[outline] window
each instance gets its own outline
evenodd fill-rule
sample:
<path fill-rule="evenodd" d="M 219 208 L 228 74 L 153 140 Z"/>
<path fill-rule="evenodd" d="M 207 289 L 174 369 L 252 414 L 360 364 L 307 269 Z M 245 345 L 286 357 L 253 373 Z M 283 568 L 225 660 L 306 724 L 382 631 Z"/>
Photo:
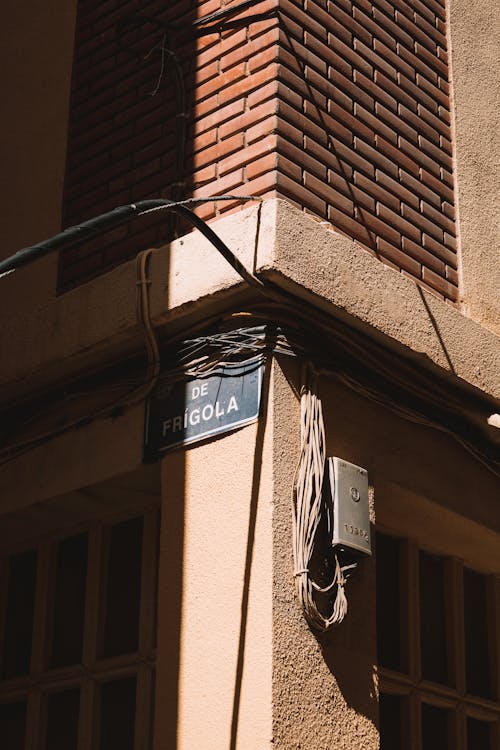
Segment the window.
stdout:
<path fill-rule="evenodd" d="M 470 569 L 457 559 L 433 554 L 419 547 L 414 541 L 378 533 L 376 539 L 377 593 L 377 632 L 379 669 L 381 750 L 495 750 L 500 742 L 500 693 L 499 677 L 500 631 L 500 583 L 495 577 Z"/>
<path fill-rule="evenodd" d="M 124 515 L 105 522 L 92 523 L 74 532 L 43 540 L 3 558 L 0 582 L 0 734 L 2 746 L 14 750 L 35 747 L 39 750 L 147 750 L 152 747 L 152 719 L 154 684 L 158 514 L 155 509 L 133 515 Z"/>

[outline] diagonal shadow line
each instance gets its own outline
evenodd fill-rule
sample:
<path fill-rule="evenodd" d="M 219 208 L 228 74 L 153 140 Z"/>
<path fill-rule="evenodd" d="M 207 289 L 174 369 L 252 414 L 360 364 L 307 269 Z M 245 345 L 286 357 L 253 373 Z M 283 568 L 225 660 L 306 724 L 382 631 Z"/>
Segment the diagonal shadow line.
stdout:
<path fill-rule="evenodd" d="M 182 617 L 183 613 L 182 600 L 185 577 L 184 571 L 186 484 L 186 449 L 170 454 L 168 476 L 169 487 L 175 488 L 175 492 L 169 500 L 162 499 L 162 516 L 160 542 L 160 566 L 158 572 L 158 582 L 157 605 L 159 609 L 157 616 L 157 645 L 160 641 L 161 667 L 159 662 L 156 670 L 155 725 L 155 750 L 161 750 L 165 747 L 173 749 L 178 748 L 179 738 L 181 658 Z M 168 607 L 160 605 L 161 596 L 169 603 Z M 162 482 L 165 482 L 165 468 L 162 468 Z M 160 749 L 160 737 L 164 743 Z M 160 638 L 160 632 L 167 636 Z"/>
<path fill-rule="evenodd" d="M 254 249 L 253 268 L 253 272 L 255 275 L 257 271 L 258 257 L 258 249 L 260 234 L 261 224 L 262 206 L 262 202 L 259 202 L 257 206 L 257 217 L 255 233 Z"/>
<path fill-rule="evenodd" d="M 440 333 L 438 324 L 429 306 L 422 289 L 418 284 L 417 289 L 420 297 L 436 334 L 449 367 L 451 372 L 455 375 L 457 374 L 451 359 L 448 353 L 446 346 L 442 337 Z"/>
<path fill-rule="evenodd" d="M 255 537 L 255 531 L 262 466 L 263 448 L 268 407 L 269 386 L 272 361 L 272 356 L 270 353 L 266 358 L 264 372 L 261 399 L 261 413 L 258 420 L 254 454 L 252 483 L 245 564 L 244 578 L 242 595 L 240 627 L 232 714 L 229 750 L 236 750 L 244 662 L 248 614 L 249 594 L 252 562 Z"/>
<path fill-rule="evenodd" d="M 310 102 L 316 107 L 321 125 L 326 135 L 328 144 L 337 161 L 348 191 L 359 219 L 358 223 L 362 225 L 369 240 L 369 246 L 378 258 L 379 254 L 376 244 L 376 233 L 369 229 L 364 216 L 364 210 L 359 204 L 353 190 L 346 170 L 344 164 L 339 155 L 332 136 L 326 124 L 320 105 L 317 103 L 314 92 L 306 76 L 306 63 L 295 50 L 288 30 L 286 26 L 286 19 L 278 9 L 278 16 L 280 24 L 280 28 L 282 28 L 288 44 L 288 51 L 294 58 L 301 69 L 304 83 L 308 90 Z M 352 217 L 353 221 L 357 221 L 356 216 Z"/>

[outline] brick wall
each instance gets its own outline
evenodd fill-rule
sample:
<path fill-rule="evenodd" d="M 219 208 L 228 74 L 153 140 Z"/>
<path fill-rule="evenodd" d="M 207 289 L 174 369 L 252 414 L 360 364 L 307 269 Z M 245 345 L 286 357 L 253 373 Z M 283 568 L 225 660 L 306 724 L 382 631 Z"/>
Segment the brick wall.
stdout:
<path fill-rule="evenodd" d="M 210 34 L 195 37 L 201 27 L 178 30 L 169 41 L 182 65 L 189 116 L 184 167 L 184 195 L 212 196 L 226 192 L 286 197 L 348 235 L 381 259 L 449 300 L 457 300 L 456 244 L 445 3 L 438 0 L 301 0 L 265 0 L 220 21 Z M 68 224 L 126 202 L 152 196 L 171 196 L 177 142 L 173 81 L 165 74 L 155 97 L 147 95 L 155 88 L 161 65 L 160 51 L 134 62 L 116 46 L 116 20 L 138 9 L 134 3 L 114 0 L 100 3 L 82 1 L 78 28 L 67 179 L 66 220 Z M 156 218 L 143 227 L 137 223 L 69 253 L 61 265 L 61 285 L 66 288 L 161 240 L 176 228 Z M 193 9 L 182 1 L 161 12 L 163 3 L 141 3 L 141 14 L 189 23 L 220 8 L 220 0 L 206 0 Z M 162 32 L 148 24 L 122 37 L 143 56 L 160 41 Z M 207 204 L 197 212 L 206 219 L 237 208 L 234 204 Z"/>
<path fill-rule="evenodd" d="M 174 87 L 171 76 L 164 76 L 157 94 L 153 96 L 161 69 L 161 50 L 155 48 L 163 38 L 152 25 L 118 31 L 117 24 L 132 13 L 157 16 L 159 2 L 142 2 L 141 6 L 126 0 L 79 0 L 76 31 L 63 215 L 66 227 L 124 204 L 145 198 L 172 195 L 171 185 L 175 180 L 176 112 Z M 164 216 L 157 215 L 119 228 L 67 252 L 60 259 L 59 288 L 67 289 L 98 274 L 146 247 L 161 243 L 167 237 L 168 227 Z M 174 20 L 189 9 L 189 3 L 180 2 L 162 14 L 165 20 Z M 130 50 L 138 54 L 131 57 Z"/>

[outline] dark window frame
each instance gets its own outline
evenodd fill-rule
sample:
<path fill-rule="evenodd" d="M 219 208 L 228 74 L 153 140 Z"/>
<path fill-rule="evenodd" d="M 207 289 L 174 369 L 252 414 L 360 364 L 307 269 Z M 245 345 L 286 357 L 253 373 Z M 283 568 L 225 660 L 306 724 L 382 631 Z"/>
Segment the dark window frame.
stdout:
<path fill-rule="evenodd" d="M 25 734 L 27 743 L 32 737 L 37 739 L 36 747 L 45 750 L 49 699 L 50 695 L 76 689 L 80 690 L 78 750 L 99 747 L 99 697 L 100 685 L 133 677 L 136 681 L 136 696 L 134 750 L 152 747 L 153 733 L 152 722 L 154 695 L 154 677 L 156 661 L 155 602 L 158 570 L 159 510 L 155 507 L 124 510 L 108 517 L 60 530 L 55 534 L 10 549 L 0 557 L 0 663 L 2 658 L 8 577 L 8 562 L 10 557 L 24 551 L 37 550 L 38 558 L 30 670 L 28 674 L 7 679 L 0 679 L 0 704 L 27 702 Z M 138 645 L 135 651 L 114 656 L 101 656 L 99 641 L 105 609 L 103 605 L 103 573 L 106 544 L 110 529 L 125 521 L 142 516 L 143 529 L 141 559 Z M 55 562 L 58 543 L 83 532 L 88 533 L 88 550 L 82 652 L 81 663 L 67 666 L 50 667 L 52 639 L 50 630 L 53 624 L 50 609 L 54 588 Z"/>
<path fill-rule="evenodd" d="M 474 567 L 456 558 L 437 553 L 402 535 L 380 527 L 377 532 L 384 536 L 399 540 L 400 548 L 399 564 L 400 580 L 401 663 L 399 669 L 391 669 L 380 663 L 377 668 L 380 694 L 401 699 L 400 713 L 404 718 L 404 743 L 401 750 L 424 750 L 422 739 L 422 704 L 448 711 L 448 750 L 477 750 L 467 747 L 467 720 L 473 719 L 488 723 L 491 749 L 500 746 L 500 578 L 485 571 L 477 571 Z M 419 569 L 421 552 L 441 559 L 444 567 L 446 654 L 448 674 L 447 685 L 422 678 Z M 468 694 L 467 686 L 464 610 L 464 571 L 470 569 L 484 578 L 487 594 L 487 636 L 491 668 L 490 675 L 492 698 Z M 381 748 L 385 747 L 382 727 Z"/>

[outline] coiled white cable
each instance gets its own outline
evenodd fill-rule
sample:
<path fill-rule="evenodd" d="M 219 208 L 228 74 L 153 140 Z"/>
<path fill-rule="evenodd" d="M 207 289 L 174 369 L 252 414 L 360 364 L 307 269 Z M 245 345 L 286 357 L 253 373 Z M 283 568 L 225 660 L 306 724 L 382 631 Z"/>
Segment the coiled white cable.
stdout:
<path fill-rule="evenodd" d="M 344 620 L 348 607 L 344 588 L 348 572 L 356 567 L 356 563 L 342 566 L 336 554 L 333 577 L 330 583 L 322 587 L 313 581 L 310 574 L 310 567 L 318 529 L 325 507 L 323 496 L 323 485 L 326 457 L 325 433 L 321 401 L 317 393 L 317 376 L 310 372 L 306 383 L 301 390 L 301 450 L 294 481 L 292 522 L 294 573 L 296 592 L 305 617 L 312 629 L 323 633 Z M 316 601 L 316 594 L 330 594 L 331 613 L 327 615 L 321 612 Z"/>

